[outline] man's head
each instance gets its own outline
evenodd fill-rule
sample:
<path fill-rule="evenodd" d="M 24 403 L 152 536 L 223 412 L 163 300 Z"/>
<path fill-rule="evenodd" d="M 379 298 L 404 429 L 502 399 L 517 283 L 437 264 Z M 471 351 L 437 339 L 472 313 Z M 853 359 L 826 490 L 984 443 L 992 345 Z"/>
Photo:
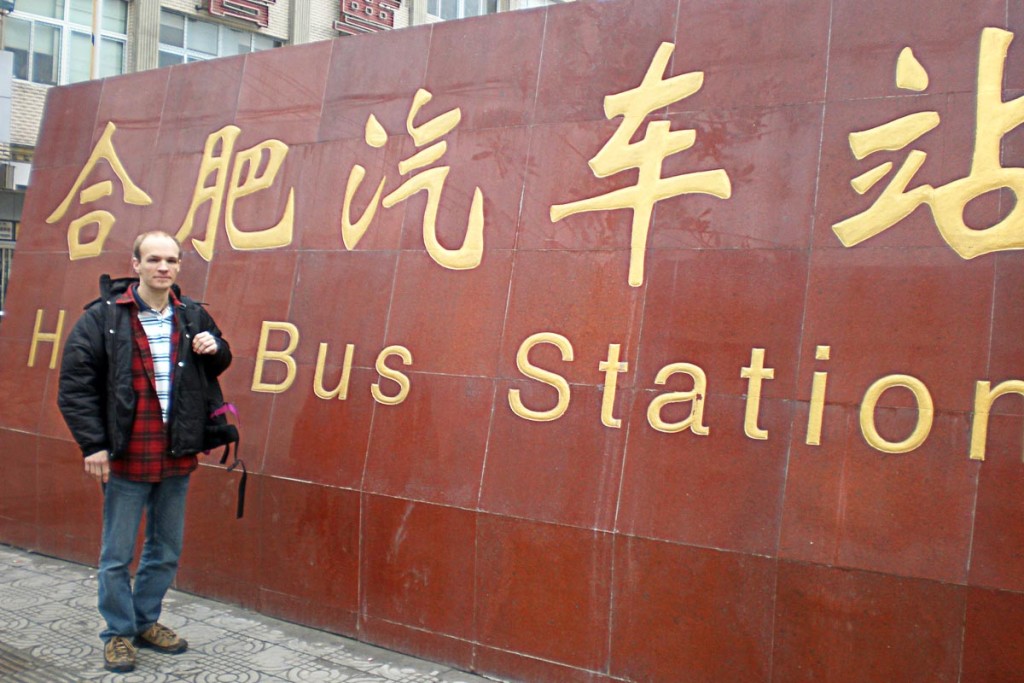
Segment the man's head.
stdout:
<path fill-rule="evenodd" d="M 144 296 L 149 293 L 166 296 L 179 274 L 181 250 L 180 245 L 174 237 L 163 231 L 150 231 L 139 235 L 134 242 L 132 265 L 140 280 L 140 292 Z"/>

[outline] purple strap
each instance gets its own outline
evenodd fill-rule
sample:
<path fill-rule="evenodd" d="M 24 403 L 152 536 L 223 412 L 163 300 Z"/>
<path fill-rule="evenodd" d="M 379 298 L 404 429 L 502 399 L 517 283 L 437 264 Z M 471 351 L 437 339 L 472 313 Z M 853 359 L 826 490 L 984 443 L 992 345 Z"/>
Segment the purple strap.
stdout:
<path fill-rule="evenodd" d="M 239 418 L 238 412 L 234 404 L 230 403 L 224 403 L 223 405 L 211 413 L 210 417 L 214 418 L 229 412 L 235 416 L 236 420 L 240 419 Z"/>

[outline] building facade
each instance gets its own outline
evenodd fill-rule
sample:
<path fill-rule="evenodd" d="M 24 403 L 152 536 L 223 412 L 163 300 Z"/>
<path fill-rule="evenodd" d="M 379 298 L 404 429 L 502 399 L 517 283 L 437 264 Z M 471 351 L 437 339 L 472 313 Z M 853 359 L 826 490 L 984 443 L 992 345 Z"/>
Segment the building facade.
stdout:
<path fill-rule="evenodd" d="M 30 182 L 31 162 L 49 87 L 202 60 L 389 29 L 563 3 L 573 0 L 197 0 L 14 0 L 0 3 L 2 47 L 0 54 L 0 313 L 19 223 L 24 192 Z"/>

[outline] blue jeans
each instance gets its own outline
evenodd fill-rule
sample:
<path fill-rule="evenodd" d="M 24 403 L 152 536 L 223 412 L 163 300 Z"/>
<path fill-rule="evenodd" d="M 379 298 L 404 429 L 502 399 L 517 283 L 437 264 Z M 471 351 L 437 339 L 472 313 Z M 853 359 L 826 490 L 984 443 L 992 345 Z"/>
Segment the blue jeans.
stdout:
<path fill-rule="evenodd" d="M 99 610 L 107 625 L 99 636 L 105 642 L 114 636 L 133 637 L 158 621 L 164 596 L 174 580 L 182 547 L 186 499 L 189 475 L 166 478 L 156 483 L 135 482 L 112 476 L 104 487 L 103 526 L 99 573 Z M 145 541 L 132 589 L 129 568 L 134 556 L 135 541 L 144 509 L 147 517 Z"/>

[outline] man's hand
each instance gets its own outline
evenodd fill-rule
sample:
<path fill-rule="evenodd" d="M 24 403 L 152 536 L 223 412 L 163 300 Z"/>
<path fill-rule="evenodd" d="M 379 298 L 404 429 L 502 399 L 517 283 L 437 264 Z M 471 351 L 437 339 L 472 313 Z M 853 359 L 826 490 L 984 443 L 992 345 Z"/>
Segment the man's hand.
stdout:
<path fill-rule="evenodd" d="M 216 353 L 218 349 L 218 343 L 216 337 L 205 331 L 197 334 L 193 339 L 192 345 L 193 351 L 197 354 L 211 355 Z"/>
<path fill-rule="evenodd" d="M 109 478 L 109 452 L 106 450 L 102 450 L 84 458 L 84 467 L 85 473 L 103 483 L 107 482 Z"/>

